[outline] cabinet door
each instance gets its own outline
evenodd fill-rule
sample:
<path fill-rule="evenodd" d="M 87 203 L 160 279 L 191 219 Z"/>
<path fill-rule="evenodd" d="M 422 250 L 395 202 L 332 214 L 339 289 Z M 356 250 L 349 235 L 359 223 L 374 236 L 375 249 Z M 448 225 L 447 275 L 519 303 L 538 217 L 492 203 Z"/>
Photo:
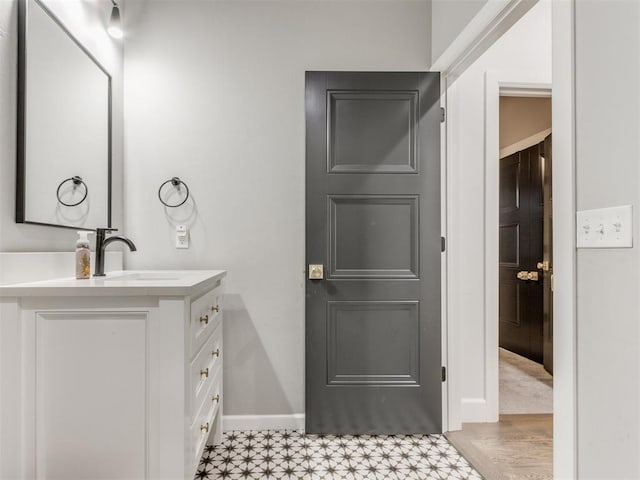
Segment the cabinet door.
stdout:
<path fill-rule="evenodd" d="M 35 478 L 50 479 L 146 479 L 147 443 L 145 429 L 147 421 L 147 317 L 145 313 L 93 312 L 69 313 L 36 313 L 35 416 Z"/>

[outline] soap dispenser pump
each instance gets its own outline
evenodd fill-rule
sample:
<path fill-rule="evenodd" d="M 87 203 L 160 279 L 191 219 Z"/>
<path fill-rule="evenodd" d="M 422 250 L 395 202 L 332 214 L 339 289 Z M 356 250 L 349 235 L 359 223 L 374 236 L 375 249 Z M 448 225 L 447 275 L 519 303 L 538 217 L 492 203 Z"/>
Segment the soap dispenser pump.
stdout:
<path fill-rule="evenodd" d="M 90 244 L 88 239 L 88 235 L 94 232 L 88 231 L 78 231 L 78 239 L 76 243 L 76 279 L 86 279 L 90 278 L 91 271 L 90 250 Z"/>

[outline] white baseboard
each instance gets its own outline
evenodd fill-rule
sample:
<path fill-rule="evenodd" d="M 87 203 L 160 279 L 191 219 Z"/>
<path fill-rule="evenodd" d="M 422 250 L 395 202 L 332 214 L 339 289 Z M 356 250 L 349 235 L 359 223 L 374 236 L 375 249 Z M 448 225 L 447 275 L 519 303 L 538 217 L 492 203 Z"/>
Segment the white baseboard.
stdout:
<path fill-rule="evenodd" d="M 473 423 L 496 422 L 498 419 L 494 417 L 490 411 L 488 403 L 485 398 L 463 398 L 461 401 L 461 417 L 463 423 Z"/>
<path fill-rule="evenodd" d="M 303 430 L 305 423 L 305 414 L 293 414 L 289 415 L 223 415 L 223 431 L 240 430 Z"/>

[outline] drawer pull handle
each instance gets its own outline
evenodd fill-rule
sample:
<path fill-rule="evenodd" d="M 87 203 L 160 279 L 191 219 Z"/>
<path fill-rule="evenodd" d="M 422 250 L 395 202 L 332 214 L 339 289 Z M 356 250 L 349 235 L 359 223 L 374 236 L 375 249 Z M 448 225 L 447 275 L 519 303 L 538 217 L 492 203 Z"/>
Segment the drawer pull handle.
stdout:
<path fill-rule="evenodd" d="M 219 348 L 213 351 L 212 352 L 212 356 L 215 357 L 220 357 L 220 350 Z"/>
<path fill-rule="evenodd" d="M 201 316 L 199 320 L 201 321 L 199 322 L 206 324 L 204 325 L 208 325 L 209 318 L 208 315 L 203 315 L 205 316 Z"/>
<path fill-rule="evenodd" d="M 212 397 L 212 402 L 216 403 L 220 401 L 220 395 L 218 394 Z"/>
<path fill-rule="evenodd" d="M 208 367 L 200 371 L 200 375 L 206 377 L 204 378 L 208 378 L 209 374 L 209 369 Z"/>
<path fill-rule="evenodd" d="M 207 423 L 200 426 L 200 429 L 202 433 L 208 433 L 209 429 L 209 424 L 207 421 Z"/>
<path fill-rule="evenodd" d="M 211 306 L 210 308 L 212 312 L 216 312 L 216 313 L 220 311 L 220 308 L 218 304 L 214 305 L 216 306 Z"/>

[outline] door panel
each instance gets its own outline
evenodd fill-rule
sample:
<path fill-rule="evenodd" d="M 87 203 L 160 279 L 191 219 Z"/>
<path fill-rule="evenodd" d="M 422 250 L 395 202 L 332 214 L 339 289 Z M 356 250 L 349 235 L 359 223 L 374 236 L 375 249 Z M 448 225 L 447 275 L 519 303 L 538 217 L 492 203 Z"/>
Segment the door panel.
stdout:
<path fill-rule="evenodd" d="M 510 278 L 504 278 L 501 288 L 501 292 L 499 302 L 499 307 L 501 314 L 501 321 L 512 325 L 519 328 L 521 325 L 520 313 L 521 307 L 521 289 L 522 285 L 517 281 Z"/>
<path fill-rule="evenodd" d="M 349 302 L 329 302 L 328 327 L 328 373 L 328 385 L 344 384 L 382 385 L 391 384 L 417 384 L 419 380 L 418 364 L 419 356 L 419 315 L 417 302 L 347 301 Z M 367 335 L 364 342 L 362 335 Z"/>
<path fill-rule="evenodd" d="M 542 216 L 543 204 L 541 166 L 542 145 L 537 145 L 508 156 L 500 161 L 500 173 L 499 282 L 499 343 L 502 347 L 538 362 L 542 363 L 542 276 L 537 280 L 518 279 L 518 273 L 523 272 L 533 272 L 538 273 L 537 264 L 542 257 Z"/>
<path fill-rule="evenodd" d="M 543 247 L 543 215 L 544 205 L 542 172 L 543 142 L 529 149 L 530 182 L 528 187 L 530 204 L 529 211 L 530 233 L 530 245 L 529 256 L 526 263 L 528 270 L 539 274 L 539 281 L 527 281 L 528 313 L 527 313 L 530 331 L 530 341 L 531 359 L 539 363 L 543 363 L 543 278 L 537 264 L 542 259 Z"/>
<path fill-rule="evenodd" d="M 310 433 L 422 433 L 441 432 L 440 211 L 440 94 L 438 73 L 307 72 L 306 79 L 306 140 L 307 154 L 306 211 L 307 264 L 325 264 L 325 279 L 306 281 L 306 431 Z"/>
<path fill-rule="evenodd" d="M 416 154 L 417 146 L 416 131 L 418 107 L 418 92 L 401 92 L 365 91 L 335 91 L 327 93 L 328 139 L 328 153 L 329 173 L 411 173 L 416 172 L 417 162 Z"/>
<path fill-rule="evenodd" d="M 520 263 L 519 253 L 520 239 L 520 224 L 499 225 L 499 241 L 501 246 L 499 250 L 499 260 L 502 266 L 507 266 L 518 267 Z"/>
<path fill-rule="evenodd" d="M 513 212 L 519 209 L 520 205 L 520 189 L 521 165 L 520 158 L 512 156 L 501 160 L 500 171 L 500 192 L 499 196 L 500 200 L 500 209 L 501 213 Z"/>
<path fill-rule="evenodd" d="M 418 196 L 360 196 L 356 195 L 348 196 L 329 195 L 329 229 L 328 227 L 330 269 L 328 278 L 384 278 L 397 277 L 418 278 L 419 269 L 418 258 L 419 239 Z"/>
<path fill-rule="evenodd" d="M 520 252 L 529 250 L 529 235 L 530 227 L 529 222 L 522 220 L 523 215 L 521 211 L 523 193 L 522 188 L 528 181 L 528 157 L 523 158 L 523 153 L 519 152 L 500 160 L 500 194 L 499 259 L 500 263 L 499 274 L 499 343 L 500 347 L 528 356 L 529 352 L 529 335 L 528 326 L 523 325 L 521 317 L 523 288 L 522 281 L 517 278 L 518 271 L 525 271 Z M 528 205 L 528 200 L 525 195 L 525 215 Z"/>

